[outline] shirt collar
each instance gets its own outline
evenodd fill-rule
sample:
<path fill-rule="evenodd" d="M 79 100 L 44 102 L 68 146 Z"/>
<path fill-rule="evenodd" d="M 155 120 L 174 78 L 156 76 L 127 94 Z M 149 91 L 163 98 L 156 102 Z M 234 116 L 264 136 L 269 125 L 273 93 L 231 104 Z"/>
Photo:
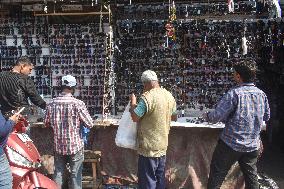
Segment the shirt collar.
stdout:
<path fill-rule="evenodd" d="M 239 85 L 241 86 L 255 86 L 254 83 L 243 83 L 241 84 Z"/>

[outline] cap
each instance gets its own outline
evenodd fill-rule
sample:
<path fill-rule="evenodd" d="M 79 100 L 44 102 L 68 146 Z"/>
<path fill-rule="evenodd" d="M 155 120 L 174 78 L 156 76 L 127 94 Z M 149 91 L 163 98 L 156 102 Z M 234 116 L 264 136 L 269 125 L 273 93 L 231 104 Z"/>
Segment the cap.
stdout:
<path fill-rule="evenodd" d="M 155 72 L 151 70 L 147 70 L 143 72 L 141 78 L 141 80 L 144 84 L 144 82 L 153 81 L 158 81 L 158 78 Z"/>
<path fill-rule="evenodd" d="M 141 78 L 142 83 L 144 83 L 150 81 L 158 81 L 158 78 L 155 72 L 151 70 L 147 70 L 143 72 Z"/>
<path fill-rule="evenodd" d="M 75 77 L 70 75 L 65 75 L 67 76 L 63 76 L 62 79 L 62 85 L 70 87 L 72 87 L 76 86 L 77 82 L 76 84 L 76 78 Z"/>

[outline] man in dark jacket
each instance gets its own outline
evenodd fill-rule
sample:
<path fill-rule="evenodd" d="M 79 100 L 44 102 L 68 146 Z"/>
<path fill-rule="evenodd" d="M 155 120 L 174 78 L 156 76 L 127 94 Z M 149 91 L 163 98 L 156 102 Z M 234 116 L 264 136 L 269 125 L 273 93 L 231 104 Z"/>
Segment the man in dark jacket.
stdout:
<path fill-rule="evenodd" d="M 23 56 L 18 59 L 15 64 L 11 71 L 5 71 L 0 73 L 0 109 L 4 115 L 5 114 L 20 107 L 26 106 L 30 105 L 28 104 L 28 97 L 32 103 L 41 108 L 45 110 L 46 103 L 41 97 L 38 93 L 35 86 L 33 81 L 28 76 L 31 72 L 33 68 L 33 64 L 28 57 Z"/>

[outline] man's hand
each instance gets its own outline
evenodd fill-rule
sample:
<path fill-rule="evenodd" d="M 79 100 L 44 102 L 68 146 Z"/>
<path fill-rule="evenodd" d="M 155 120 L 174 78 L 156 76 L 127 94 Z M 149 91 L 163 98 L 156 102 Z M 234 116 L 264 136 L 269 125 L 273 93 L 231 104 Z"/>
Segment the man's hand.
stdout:
<path fill-rule="evenodd" d="M 137 99 L 134 93 L 133 92 L 130 96 L 130 105 L 133 106 L 137 104 Z"/>
<path fill-rule="evenodd" d="M 131 115 L 131 117 L 133 121 L 134 122 L 138 122 L 140 118 L 141 117 L 138 117 L 134 111 L 135 107 L 136 109 L 137 103 L 137 99 L 134 93 L 132 93 L 129 98 L 130 98 L 130 107 L 129 111 Z"/>
<path fill-rule="evenodd" d="M 203 112 L 202 118 L 206 121 L 208 122 L 209 121 L 208 114 L 210 112 L 205 112 L 204 114 Z"/>
<path fill-rule="evenodd" d="M 17 114 L 15 114 L 8 118 L 11 120 L 16 123 L 17 123 L 22 116 L 21 115 L 16 113 Z"/>
<path fill-rule="evenodd" d="M 171 117 L 171 121 L 177 121 L 177 114 L 173 114 Z"/>

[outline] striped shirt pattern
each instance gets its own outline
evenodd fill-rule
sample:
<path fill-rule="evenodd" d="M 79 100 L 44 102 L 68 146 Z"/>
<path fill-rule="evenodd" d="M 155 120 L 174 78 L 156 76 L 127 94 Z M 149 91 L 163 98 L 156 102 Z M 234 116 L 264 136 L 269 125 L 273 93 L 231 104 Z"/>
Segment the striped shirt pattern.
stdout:
<path fill-rule="evenodd" d="M 242 85 L 232 89 L 226 94 L 222 98 L 213 112 L 208 113 L 208 120 L 213 123 L 220 122 L 225 122 L 225 127 L 222 132 L 220 138 L 222 140 L 229 146 L 234 150 L 240 152 L 251 152 L 259 149 L 260 145 L 260 133 L 263 121 L 268 121 L 270 117 L 270 110 L 267 97 L 265 93 L 261 90 L 255 87 L 253 83 L 246 83 Z"/>
<path fill-rule="evenodd" d="M 81 135 L 80 125 L 81 121 L 87 127 L 91 128 L 93 125 L 93 121 L 88 111 L 84 102 L 75 98 L 69 93 L 62 93 L 59 97 L 52 99 L 50 103 L 47 106 L 46 111 L 45 124 L 46 126 L 50 125 L 53 129 L 54 133 L 54 139 L 55 151 L 60 154 L 65 155 L 75 154 L 84 147 L 83 139 Z"/>
<path fill-rule="evenodd" d="M 3 114 L 12 110 L 15 110 L 20 107 L 25 106 L 29 106 L 28 99 L 29 98 L 33 104 L 37 105 L 38 106 L 43 109 L 47 108 L 46 107 L 46 103 L 40 96 L 37 91 L 33 81 L 27 76 L 23 74 L 13 72 L 9 71 L 5 71 L 0 73 L 0 99 L 1 109 Z"/>

